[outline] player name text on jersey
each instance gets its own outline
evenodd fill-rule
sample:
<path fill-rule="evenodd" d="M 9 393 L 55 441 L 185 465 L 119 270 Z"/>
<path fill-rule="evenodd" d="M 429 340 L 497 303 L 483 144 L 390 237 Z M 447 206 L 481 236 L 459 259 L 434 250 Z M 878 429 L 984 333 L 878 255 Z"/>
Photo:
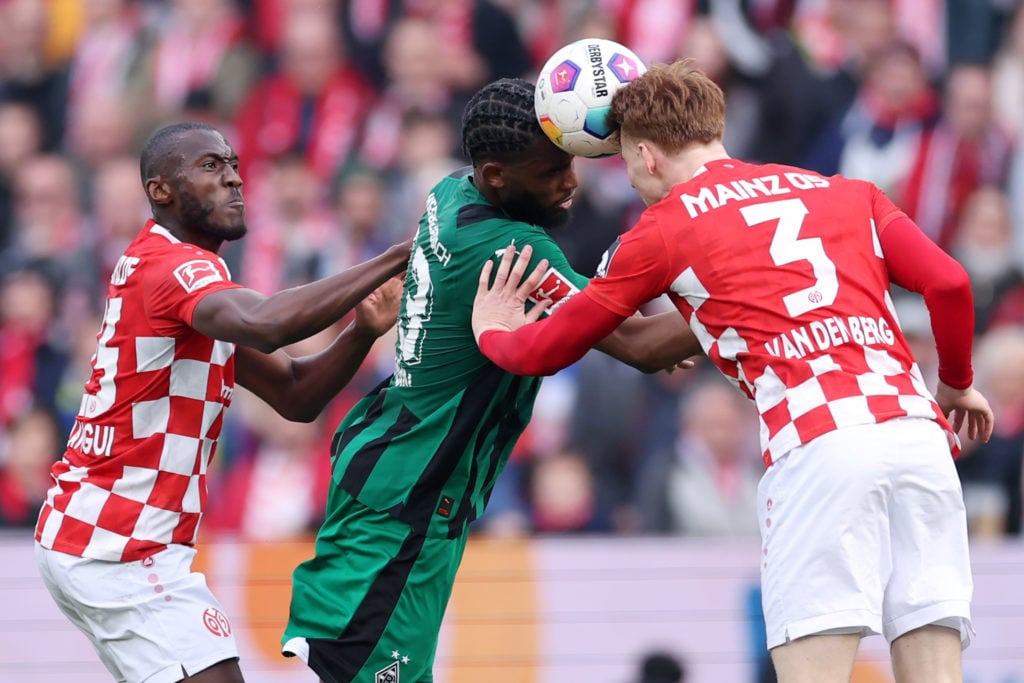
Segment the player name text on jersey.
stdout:
<path fill-rule="evenodd" d="M 862 345 L 882 344 L 891 345 L 895 343 L 895 336 L 888 322 L 883 318 L 874 318 L 863 316 L 853 316 L 845 317 L 834 316 L 820 320 L 813 321 L 806 325 L 793 328 L 764 344 L 766 351 L 773 356 L 791 359 L 799 359 L 813 353 L 852 342 Z"/>
<path fill-rule="evenodd" d="M 67 448 L 78 450 L 83 454 L 110 457 L 115 435 L 115 427 L 107 425 L 95 425 L 76 420 L 69 437 Z"/>

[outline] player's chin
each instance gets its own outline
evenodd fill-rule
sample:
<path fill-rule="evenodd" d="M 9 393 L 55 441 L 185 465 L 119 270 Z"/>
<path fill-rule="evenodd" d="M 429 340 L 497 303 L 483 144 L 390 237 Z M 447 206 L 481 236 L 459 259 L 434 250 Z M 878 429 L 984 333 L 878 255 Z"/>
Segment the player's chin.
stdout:
<path fill-rule="evenodd" d="M 215 232 L 217 236 L 226 241 L 234 241 L 243 238 L 247 233 L 247 226 L 244 220 L 235 219 L 224 223 L 215 228 Z"/>
<path fill-rule="evenodd" d="M 552 229 L 562 227 L 568 223 L 571 216 L 571 212 L 569 208 L 563 208 L 559 205 L 548 210 L 545 214 L 541 224 L 543 228 Z"/>

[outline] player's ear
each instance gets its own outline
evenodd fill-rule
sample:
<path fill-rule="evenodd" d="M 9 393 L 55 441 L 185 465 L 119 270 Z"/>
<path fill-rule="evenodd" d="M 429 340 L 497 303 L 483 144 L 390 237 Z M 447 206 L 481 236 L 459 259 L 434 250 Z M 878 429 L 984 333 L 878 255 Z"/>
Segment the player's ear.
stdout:
<path fill-rule="evenodd" d="M 647 172 L 653 176 L 657 169 L 657 157 L 653 149 L 645 142 L 639 142 L 638 147 L 639 151 L 644 161 Z"/>
<path fill-rule="evenodd" d="M 504 169 L 503 165 L 497 162 L 485 162 L 481 167 L 479 172 L 485 185 L 497 189 L 505 188 L 505 179 L 503 173 Z"/>
<path fill-rule="evenodd" d="M 172 190 L 169 183 L 161 176 L 147 179 L 146 184 L 146 191 L 150 201 L 157 205 L 166 205 L 170 203 L 172 194 Z"/>

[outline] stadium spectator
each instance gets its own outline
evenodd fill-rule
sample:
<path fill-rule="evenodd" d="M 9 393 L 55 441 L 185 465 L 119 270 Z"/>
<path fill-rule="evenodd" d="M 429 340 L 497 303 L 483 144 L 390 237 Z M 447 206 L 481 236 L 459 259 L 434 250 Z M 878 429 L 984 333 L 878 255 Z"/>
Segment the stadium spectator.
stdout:
<path fill-rule="evenodd" d="M 1007 131 L 1018 144 L 1024 139 L 1024 6 L 1019 3 L 1006 23 L 1002 40 L 992 62 L 992 80 L 993 114 L 997 126 L 1003 130 Z"/>
<path fill-rule="evenodd" d="M 867 66 L 856 98 L 842 117 L 829 125 L 810 149 L 802 165 L 824 175 L 842 174 L 847 177 L 871 181 L 887 192 L 897 190 L 910 172 L 920 136 L 933 125 L 939 114 L 938 98 L 928 81 L 917 52 L 911 45 L 897 42 L 876 50 Z"/>
<path fill-rule="evenodd" d="M 40 151 L 42 143 L 40 123 L 35 109 L 28 104 L 11 101 L 0 101 L 0 253 L 10 245 L 14 235 L 14 184 L 18 173 L 23 164 Z"/>
<path fill-rule="evenodd" d="M 951 253 L 965 268 L 970 278 L 975 302 L 975 331 L 980 334 L 994 326 L 1012 321 L 1014 301 L 1024 296 L 1024 280 L 1014 258 L 1012 228 L 1007 197 L 1000 188 L 993 186 L 981 186 L 965 199 Z"/>
<path fill-rule="evenodd" d="M 58 430 L 58 424 L 51 412 L 34 406 L 20 415 L 7 428 L 0 441 L 0 527 L 33 527 L 37 521 L 39 505 L 51 483 L 49 472 L 56 455 L 60 451 L 62 434 Z"/>
<path fill-rule="evenodd" d="M 139 69 L 144 75 L 144 90 L 138 93 L 147 103 L 142 120 L 145 130 L 180 119 L 182 110 L 198 96 L 208 97 L 210 109 L 219 121 L 230 122 L 235 120 L 238 110 L 258 76 L 259 55 L 247 40 L 245 17 L 238 11 L 236 0 L 174 0 L 168 3 L 168 12 L 161 22 L 151 48 L 144 52 Z"/>
<path fill-rule="evenodd" d="M 680 403 L 679 420 L 681 424 L 676 445 L 670 451 L 652 454 L 640 475 L 638 502 L 642 515 L 642 531 L 702 537 L 757 537 L 757 486 L 763 470 L 758 456 L 755 412 L 742 401 L 741 395 L 719 378 L 691 388 Z"/>
<path fill-rule="evenodd" d="M 953 67 L 947 80 L 942 111 L 936 125 L 923 132 L 907 177 L 899 184 L 898 203 L 926 234 L 942 248 L 949 251 L 957 237 L 956 232 L 965 203 L 973 191 L 982 184 L 1002 188 L 1006 186 L 1013 146 L 1010 137 L 994 124 L 992 113 L 992 92 L 991 74 L 987 66 L 972 64 L 960 64 Z"/>
<path fill-rule="evenodd" d="M 358 145 L 362 124 L 371 102 L 372 92 L 364 79 L 347 60 L 336 25 L 308 12 L 285 16 L 278 67 L 255 84 L 239 110 L 236 122 L 239 139 L 239 153 L 244 161 L 240 172 L 256 194 L 262 193 L 268 167 L 274 158 L 287 153 L 297 153 L 303 156 L 322 188 L 338 173 Z"/>
<path fill-rule="evenodd" d="M 997 426 L 989 443 L 975 443 L 956 464 L 963 484 L 964 496 L 971 533 L 978 537 L 1021 536 L 1024 520 L 1024 504 L 1022 500 L 1024 485 L 1024 342 L 1024 325 L 1006 325 L 990 332 L 980 339 L 976 354 L 979 387 L 983 387 L 992 404 Z"/>
<path fill-rule="evenodd" d="M 68 130 L 64 140 L 65 147 L 72 148 L 90 143 L 89 135 L 85 131 L 93 126 L 79 120 L 84 116 L 96 114 L 82 110 L 94 101 L 111 102 L 127 99 L 130 103 L 124 106 L 135 114 L 127 122 L 122 115 L 116 123 L 126 137 L 134 143 L 142 128 L 145 109 L 134 107 L 143 102 L 134 95 L 146 85 L 147 77 L 140 65 L 150 39 L 137 2 L 130 0 L 93 0 L 81 3 L 82 23 L 70 57 L 68 89 Z"/>
<path fill-rule="evenodd" d="M 250 236 L 243 248 L 239 281 L 256 291 L 271 292 L 312 281 L 325 270 L 322 263 L 330 257 L 327 248 L 336 230 L 323 190 L 324 184 L 318 181 L 302 155 L 290 152 L 270 161 L 265 192 L 251 201 Z"/>
<path fill-rule="evenodd" d="M 54 408 L 59 377 L 66 363 L 66 352 L 55 340 L 53 324 L 57 304 L 55 287 L 44 271 L 27 267 L 4 273 L 0 288 L 0 433 L 35 406 L 49 411 Z"/>
<path fill-rule="evenodd" d="M 682 660 L 674 654 L 658 650 L 645 653 L 640 659 L 638 675 L 632 683 L 686 683 L 687 679 L 686 668 Z"/>
<path fill-rule="evenodd" d="M 5 29 L 0 34 L 0 100 L 24 103 L 35 109 L 41 123 L 43 148 L 48 151 L 58 150 L 64 138 L 68 92 L 67 63 L 49 60 L 46 48 L 48 17 L 45 3 L 34 0 L 10 0 L 0 4 L 0 23 Z"/>
<path fill-rule="evenodd" d="M 360 160 L 378 171 L 387 171 L 395 168 L 399 163 L 402 150 L 402 130 L 409 116 L 439 116 L 449 121 L 453 130 L 458 122 L 458 113 L 451 88 L 443 71 L 443 65 L 436 57 L 436 46 L 440 38 L 435 23 L 423 17 L 402 17 L 392 25 L 387 35 L 383 53 L 383 65 L 387 79 L 368 115 L 362 144 L 359 153 Z M 448 133 L 449 144 L 453 135 Z M 447 151 L 454 152 L 454 145 Z"/>
<path fill-rule="evenodd" d="M 324 455 L 329 446 L 331 434 L 325 431 L 323 417 L 307 423 L 286 420 L 251 393 L 244 392 L 235 397 L 237 405 L 234 414 L 246 427 L 246 433 L 237 437 L 238 451 L 211 488 L 209 512 L 204 521 L 205 530 L 213 534 L 226 534 L 246 540 L 265 542 L 309 538 L 321 521 L 330 481 L 329 459 Z M 326 345 L 320 335 L 285 349 L 296 356 L 318 352 Z"/>

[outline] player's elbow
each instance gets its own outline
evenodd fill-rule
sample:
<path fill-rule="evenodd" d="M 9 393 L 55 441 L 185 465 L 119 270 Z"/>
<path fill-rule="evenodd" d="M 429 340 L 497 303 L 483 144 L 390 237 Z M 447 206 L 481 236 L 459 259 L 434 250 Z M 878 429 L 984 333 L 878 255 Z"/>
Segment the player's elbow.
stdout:
<path fill-rule="evenodd" d="M 285 394 L 272 406 L 280 416 L 292 422 L 303 423 L 310 423 L 316 420 L 324 406 L 308 400 L 304 400 L 302 397 L 289 394 Z"/>
<path fill-rule="evenodd" d="M 950 259 L 949 267 L 942 272 L 941 276 L 934 279 L 928 287 L 932 294 L 947 299 L 971 296 L 972 288 L 969 275 L 966 270 L 960 263 Z"/>
<path fill-rule="evenodd" d="M 248 316 L 242 320 L 244 344 L 256 349 L 265 354 L 270 354 L 289 344 L 291 340 L 285 336 L 285 327 L 281 321 L 254 316 Z"/>

